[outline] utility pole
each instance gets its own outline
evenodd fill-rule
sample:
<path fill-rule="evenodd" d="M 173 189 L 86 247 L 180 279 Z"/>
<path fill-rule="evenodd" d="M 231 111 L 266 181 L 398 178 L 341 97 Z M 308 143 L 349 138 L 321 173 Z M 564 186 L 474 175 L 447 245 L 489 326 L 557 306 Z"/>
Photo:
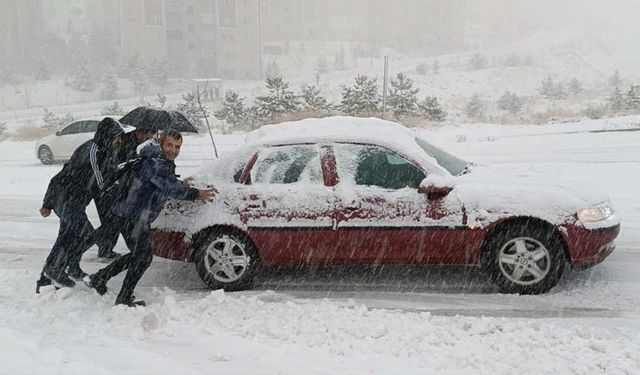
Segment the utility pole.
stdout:
<path fill-rule="evenodd" d="M 261 80 L 263 76 L 262 55 L 262 36 L 261 13 L 261 1 L 259 0 L 257 2 L 257 17 L 258 39 L 258 52 L 259 74 L 259 79 Z"/>
<path fill-rule="evenodd" d="M 386 113 L 386 109 L 387 89 L 388 67 L 388 56 L 384 56 L 384 66 L 383 87 L 383 94 L 382 115 L 382 119 L 385 119 Z"/>

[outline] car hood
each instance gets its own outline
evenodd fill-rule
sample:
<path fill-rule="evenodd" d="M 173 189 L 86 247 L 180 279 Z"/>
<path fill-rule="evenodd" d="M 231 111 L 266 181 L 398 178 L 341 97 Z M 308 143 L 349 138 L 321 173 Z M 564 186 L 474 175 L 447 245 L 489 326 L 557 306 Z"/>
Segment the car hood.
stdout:
<path fill-rule="evenodd" d="M 590 183 L 563 176 L 545 174 L 526 168 L 511 169 L 485 165 L 472 167 L 470 172 L 456 178 L 454 191 L 458 198 L 464 205 L 471 221 L 484 222 L 491 222 L 501 217 L 514 216 L 532 216 L 541 218 L 557 224 L 565 223 L 574 218 L 577 211 L 604 202 L 609 202 L 609 198 Z"/>

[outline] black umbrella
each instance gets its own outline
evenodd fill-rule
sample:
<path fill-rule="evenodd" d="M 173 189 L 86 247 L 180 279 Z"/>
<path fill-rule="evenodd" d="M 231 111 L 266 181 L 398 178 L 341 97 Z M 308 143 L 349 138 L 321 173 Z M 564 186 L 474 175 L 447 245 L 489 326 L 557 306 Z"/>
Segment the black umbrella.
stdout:
<path fill-rule="evenodd" d="M 142 106 L 134 109 L 120 119 L 120 123 L 134 127 L 138 129 L 154 131 L 163 130 L 174 130 L 180 132 L 189 132 L 196 133 L 198 132 L 194 125 L 179 111 L 154 108 L 146 106 Z"/>

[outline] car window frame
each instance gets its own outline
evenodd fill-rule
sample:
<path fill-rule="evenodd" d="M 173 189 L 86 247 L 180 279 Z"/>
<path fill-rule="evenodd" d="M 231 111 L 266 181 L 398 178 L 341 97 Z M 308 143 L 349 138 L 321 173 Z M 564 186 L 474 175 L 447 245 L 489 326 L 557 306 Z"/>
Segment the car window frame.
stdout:
<path fill-rule="evenodd" d="M 70 132 L 69 128 L 70 129 L 76 127 L 77 129 L 81 129 L 82 123 L 85 121 L 76 121 L 69 124 L 60 130 L 59 133 L 60 136 L 67 135 L 72 135 L 82 133 L 78 131 Z"/>

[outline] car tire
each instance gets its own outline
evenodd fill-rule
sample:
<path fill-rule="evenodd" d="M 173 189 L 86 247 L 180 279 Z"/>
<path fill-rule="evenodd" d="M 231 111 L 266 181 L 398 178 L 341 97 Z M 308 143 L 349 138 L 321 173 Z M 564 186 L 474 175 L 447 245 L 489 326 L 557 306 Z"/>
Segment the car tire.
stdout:
<path fill-rule="evenodd" d="M 38 150 L 38 157 L 42 164 L 48 165 L 53 164 L 54 160 L 54 156 L 51 150 L 48 146 L 40 146 Z"/>
<path fill-rule="evenodd" d="M 256 248 L 246 234 L 239 231 L 227 229 L 217 230 L 213 229 L 206 232 L 199 237 L 196 246 L 194 261 L 198 274 L 206 285 L 213 289 L 223 289 L 227 291 L 234 291 L 247 289 L 251 287 L 255 275 L 260 263 Z"/>
<path fill-rule="evenodd" d="M 531 225 L 523 224 L 516 224 L 498 228 L 496 233 L 492 234 L 484 247 L 482 264 L 492 281 L 504 293 L 531 294 L 541 294 L 546 292 L 556 285 L 565 270 L 567 262 L 562 239 L 550 226 L 535 224 Z"/>

